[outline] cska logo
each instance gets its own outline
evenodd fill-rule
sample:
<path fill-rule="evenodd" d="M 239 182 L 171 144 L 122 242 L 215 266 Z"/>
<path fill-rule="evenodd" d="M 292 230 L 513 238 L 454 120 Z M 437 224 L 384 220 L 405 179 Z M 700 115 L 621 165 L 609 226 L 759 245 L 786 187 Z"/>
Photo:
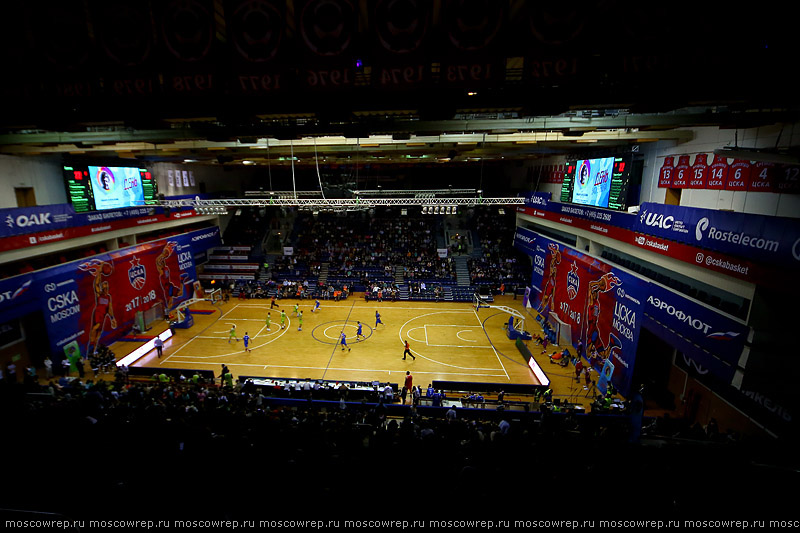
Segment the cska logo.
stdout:
<path fill-rule="evenodd" d="M 567 274 L 567 293 L 570 300 L 574 300 L 577 296 L 580 284 L 580 280 L 579 276 L 577 272 L 577 264 L 573 261 L 572 265 L 569 272 Z"/>
<path fill-rule="evenodd" d="M 134 256 L 130 262 L 131 266 L 128 271 L 128 275 L 131 286 L 140 291 L 144 286 L 146 282 L 146 270 L 145 266 L 141 265 L 138 259 Z"/>

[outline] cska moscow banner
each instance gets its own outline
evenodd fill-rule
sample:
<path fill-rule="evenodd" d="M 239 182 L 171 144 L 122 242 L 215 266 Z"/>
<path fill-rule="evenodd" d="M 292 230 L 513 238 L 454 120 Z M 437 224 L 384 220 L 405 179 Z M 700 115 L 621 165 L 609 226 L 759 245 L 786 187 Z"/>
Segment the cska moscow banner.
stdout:
<path fill-rule="evenodd" d="M 100 343 L 107 345 L 132 329 L 137 312 L 147 310 L 160 303 L 165 311 L 173 309 L 182 302 L 193 297 L 193 283 L 196 279 L 193 250 L 219 244 L 219 229 L 215 228 L 176 236 L 65 264 L 43 272 L 38 284 L 41 302 L 46 302 L 44 315 L 53 354 L 63 354 L 66 347 L 77 345 L 83 358 L 95 351 Z"/>
<path fill-rule="evenodd" d="M 582 342 L 586 358 L 596 371 L 601 372 L 608 359 L 613 365 L 612 384 L 626 397 L 630 389 L 641 322 L 643 318 L 643 303 L 646 299 L 647 284 L 638 278 L 571 248 L 530 231 L 535 237 L 535 245 L 527 242 L 526 250 L 535 250 L 533 285 L 542 292 L 531 291 L 531 305 L 547 319 L 554 314 L 562 321 L 571 326 L 573 343 Z M 536 272 L 536 265 L 540 265 L 541 275 Z"/>

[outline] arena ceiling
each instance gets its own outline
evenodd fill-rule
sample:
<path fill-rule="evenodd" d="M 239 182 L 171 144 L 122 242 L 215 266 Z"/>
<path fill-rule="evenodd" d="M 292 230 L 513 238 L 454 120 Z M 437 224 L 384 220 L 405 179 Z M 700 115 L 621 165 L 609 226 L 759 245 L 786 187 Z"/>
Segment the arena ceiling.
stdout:
<path fill-rule="evenodd" d="M 798 95 L 786 73 L 798 50 L 782 3 L 759 3 L 760 9 L 740 12 L 709 5 L 601 0 L 564 3 L 512 0 L 178 0 L 160 2 L 79 0 L 43 0 L 4 6 L 3 82 L 0 86 L 0 153 L 20 155 L 80 155 L 217 165 L 384 163 L 423 164 L 532 159 L 566 153 L 625 150 L 649 141 L 690 139 L 689 126 L 744 128 L 798 121 Z"/>

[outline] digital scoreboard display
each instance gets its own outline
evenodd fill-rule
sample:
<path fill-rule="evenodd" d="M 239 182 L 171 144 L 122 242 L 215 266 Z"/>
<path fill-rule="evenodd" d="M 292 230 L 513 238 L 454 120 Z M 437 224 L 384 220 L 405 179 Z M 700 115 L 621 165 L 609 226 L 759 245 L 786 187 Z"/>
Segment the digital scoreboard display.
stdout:
<path fill-rule="evenodd" d="M 613 167 L 607 207 L 616 210 L 627 210 L 628 177 L 630 173 L 629 163 L 618 157 L 614 161 Z"/>
<path fill-rule="evenodd" d="M 600 158 L 600 159 L 577 160 L 575 176 L 573 182 L 571 203 L 607 208 L 608 204 L 613 170 L 614 158 Z"/>
<path fill-rule="evenodd" d="M 82 212 L 93 211 L 95 208 L 90 179 L 87 170 L 74 169 L 73 167 L 64 167 L 67 185 L 67 194 L 69 201 L 72 205 L 75 212 Z"/>
<path fill-rule="evenodd" d="M 561 195 L 560 201 L 563 203 L 570 203 L 572 197 L 573 183 L 575 175 L 576 163 L 568 163 L 566 166 L 566 170 L 563 177 Z"/>
<path fill-rule="evenodd" d="M 64 168 L 68 197 L 76 212 L 81 212 L 153 205 L 157 204 L 157 184 L 149 170 L 132 167 L 110 166 L 91 166 L 65 166 Z"/>
<path fill-rule="evenodd" d="M 593 159 L 584 159 L 567 163 L 561 190 L 560 201 L 564 203 L 571 203 L 623 211 L 627 209 L 629 183 L 632 169 L 632 163 L 629 157 L 605 157 Z"/>

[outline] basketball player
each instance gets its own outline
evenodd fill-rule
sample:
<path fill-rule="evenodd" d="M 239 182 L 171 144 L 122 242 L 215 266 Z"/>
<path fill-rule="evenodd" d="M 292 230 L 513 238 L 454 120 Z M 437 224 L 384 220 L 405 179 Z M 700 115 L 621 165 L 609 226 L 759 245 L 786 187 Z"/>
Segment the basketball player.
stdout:
<path fill-rule="evenodd" d="M 345 348 L 347 348 L 349 352 L 351 350 L 349 346 L 348 347 L 346 339 L 346 335 L 343 331 L 341 334 L 341 339 L 340 341 L 342 346 L 342 350 L 343 352 Z"/>
<path fill-rule="evenodd" d="M 295 303 L 293 312 L 295 316 L 298 316 L 299 310 L 299 304 L 297 303 Z"/>
<path fill-rule="evenodd" d="M 299 324 L 298 331 L 302 331 L 303 318 L 302 311 L 299 311 L 298 316 Z"/>
<path fill-rule="evenodd" d="M 557 274 L 557 266 L 561 261 L 561 253 L 558 245 L 554 243 L 550 243 L 548 247 L 550 251 L 550 263 L 548 279 L 542 292 L 542 299 L 536 311 L 541 315 L 548 307 L 555 293 Z"/>
<path fill-rule="evenodd" d="M 621 284 L 621 280 L 615 276 L 612 272 L 607 272 L 597 280 L 589 281 L 589 290 L 587 295 L 586 330 L 586 343 L 589 353 L 597 352 L 600 364 L 609 357 L 614 349 L 622 346 L 621 342 L 613 333 L 609 333 L 609 345 L 605 346 L 601 338 L 601 333 L 598 326 L 598 320 L 601 312 L 600 305 L 600 294 L 604 293 Z"/>
<path fill-rule="evenodd" d="M 229 335 L 229 338 L 228 343 L 230 343 L 231 339 L 236 339 L 237 343 L 239 339 L 236 337 L 236 324 L 232 325 Z"/>
<path fill-rule="evenodd" d="M 271 304 L 270 309 L 277 307 L 279 308 L 281 307 L 276 304 L 276 297 L 274 294 L 271 299 Z"/>
<path fill-rule="evenodd" d="M 251 351 L 248 346 L 249 344 L 250 338 L 247 332 L 246 332 L 242 339 L 244 344 L 244 347 L 246 352 L 250 352 Z"/>
<path fill-rule="evenodd" d="M 165 307 L 164 312 L 169 311 L 172 307 L 174 299 L 183 296 L 183 285 L 174 283 L 171 279 L 170 267 L 167 264 L 167 260 L 172 254 L 177 246 L 177 242 L 169 241 L 156 259 L 156 266 L 159 276 L 159 280 L 164 298 Z"/>
<path fill-rule="evenodd" d="M 407 340 L 405 342 L 405 349 L 403 355 L 403 360 L 406 360 L 406 355 L 411 356 L 413 360 L 415 360 L 415 356 L 411 353 L 409 344 Z"/>
<path fill-rule="evenodd" d="M 319 310 L 320 308 L 320 301 L 317 299 L 316 298 L 314 308 L 312 308 L 312 313 Z"/>
<path fill-rule="evenodd" d="M 102 277 L 109 277 L 113 272 L 113 264 L 108 262 L 97 259 L 80 264 L 78 268 L 84 271 L 88 271 L 94 278 L 93 284 L 95 296 L 95 306 L 91 315 L 91 323 L 89 331 L 89 340 L 86 351 L 87 355 L 96 352 L 98 343 L 107 319 L 112 329 L 117 328 L 117 323 L 114 315 L 109 283 Z"/>
<path fill-rule="evenodd" d="M 381 320 L 381 316 L 380 314 L 376 309 L 376 323 L 375 328 L 376 326 L 376 329 L 379 324 L 383 324 Z"/>
<path fill-rule="evenodd" d="M 286 325 L 286 315 L 284 310 L 281 310 L 281 329 L 285 329 Z"/>
<path fill-rule="evenodd" d="M 362 325 L 359 320 L 359 322 L 357 322 L 357 328 L 356 339 L 359 340 L 359 338 L 364 337 L 362 338 L 366 339 L 362 332 Z"/>
<path fill-rule="evenodd" d="M 270 324 L 271 326 L 271 316 L 269 312 L 268 312 L 266 320 L 266 329 L 267 331 L 271 331 Z"/>

